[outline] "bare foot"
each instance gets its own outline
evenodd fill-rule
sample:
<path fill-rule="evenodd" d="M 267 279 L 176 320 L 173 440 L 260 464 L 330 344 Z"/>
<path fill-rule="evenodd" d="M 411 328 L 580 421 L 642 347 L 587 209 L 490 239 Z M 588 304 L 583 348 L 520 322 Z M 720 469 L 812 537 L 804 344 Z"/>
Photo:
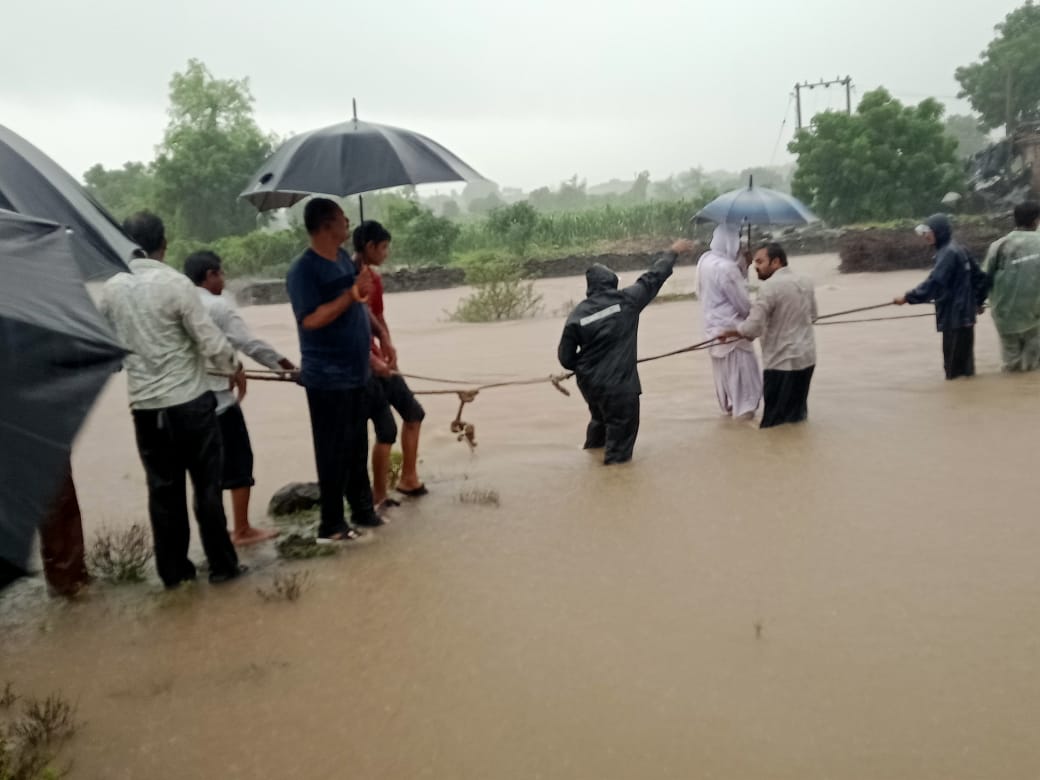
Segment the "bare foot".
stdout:
<path fill-rule="evenodd" d="M 278 537 L 281 532 L 275 529 L 258 529 L 251 526 L 242 531 L 234 531 L 231 536 L 232 541 L 235 546 L 247 546 L 269 540 Z"/>

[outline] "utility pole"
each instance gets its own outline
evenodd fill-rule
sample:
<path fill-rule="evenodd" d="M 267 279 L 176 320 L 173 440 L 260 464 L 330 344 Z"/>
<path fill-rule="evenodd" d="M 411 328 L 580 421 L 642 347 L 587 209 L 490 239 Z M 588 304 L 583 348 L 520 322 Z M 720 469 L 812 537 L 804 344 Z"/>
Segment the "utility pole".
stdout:
<path fill-rule="evenodd" d="M 812 83 L 807 82 L 795 83 L 795 91 L 797 130 L 803 129 L 802 117 L 801 94 L 801 89 L 815 89 L 816 87 L 827 88 L 833 86 L 844 85 L 846 93 L 846 111 L 850 116 L 852 112 L 851 105 L 851 88 L 852 84 L 851 77 L 847 75 L 843 78 L 837 77 L 833 80 L 825 80 L 821 78 L 819 81 Z"/>

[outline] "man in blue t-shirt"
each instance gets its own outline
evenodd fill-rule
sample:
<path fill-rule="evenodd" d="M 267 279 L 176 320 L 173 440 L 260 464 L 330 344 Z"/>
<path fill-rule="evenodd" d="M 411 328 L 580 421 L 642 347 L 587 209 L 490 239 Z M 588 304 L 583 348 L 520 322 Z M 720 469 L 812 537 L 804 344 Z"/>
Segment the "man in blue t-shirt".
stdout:
<path fill-rule="evenodd" d="M 301 354 L 300 382 L 306 389 L 321 497 L 321 519 L 318 532 L 318 543 L 349 541 L 363 535 L 344 520 L 343 495 L 350 506 L 352 523 L 356 526 L 376 527 L 383 522 L 374 511 L 367 466 L 368 451 L 366 389 L 369 378 L 370 322 L 365 302 L 371 282 L 365 273 L 359 279 L 353 263 L 341 245 L 349 238 L 349 222 L 339 205 L 327 198 L 312 198 L 305 207 L 304 220 L 311 246 L 292 264 L 287 277 L 288 293 L 297 322 Z"/>

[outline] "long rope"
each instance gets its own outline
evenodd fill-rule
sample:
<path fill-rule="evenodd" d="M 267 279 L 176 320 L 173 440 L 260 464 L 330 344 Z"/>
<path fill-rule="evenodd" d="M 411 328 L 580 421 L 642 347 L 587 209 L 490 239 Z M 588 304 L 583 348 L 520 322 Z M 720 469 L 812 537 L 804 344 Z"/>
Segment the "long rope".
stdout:
<path fill-rule="evenodd" d="M 884 317 L 863 318 L 843 320 L 838 320 L 826 322 L 816 322 L 815 324 L 820 326 L 875 322 L 906 319 L 914 318 L 931 317 L 935 316 L 933 312 L 925 312 L 925 313 L 905 315 L 899 315 Z"/>
<path fill-rule="evenodd" d="M 474 402 L 482 390 L 512 386 L 526 386 L 549 382 L 562 394 L 569 396 L 570 392 L 561 384 L 574 376 L 574 371 L 558 374 L 533 378 L 485 383 L 401 373 L 401 377 L 415 380 L 460 386 L 456 389 L 430 389 L 413 391 L 413 395 L 456 395 L 459 400 L 458 411 L 450 426 L 452 433 L 457 434 L 458 441 L 466 441 L 472 450 L 476 445 L 474 425 L 462 420 L 462 413 L 467 403 Z M 861 307 L 819 316 L 814 323 L 820 325 L 832 325 L 934 316 L 931 312 L 919 314 L 823 322 L 819 321 L 853 314 L 885 308 L 894 304 L 887 303 Z M 275 369 L 255 369 L 244 372 L 247 379 L 265 381 L 296 381 L 296 373 Z M 636 363 L 644 363 L 709 348 L 719 343 L 719 338 L 711 338 L 679 349 L 639 359 Z"/>

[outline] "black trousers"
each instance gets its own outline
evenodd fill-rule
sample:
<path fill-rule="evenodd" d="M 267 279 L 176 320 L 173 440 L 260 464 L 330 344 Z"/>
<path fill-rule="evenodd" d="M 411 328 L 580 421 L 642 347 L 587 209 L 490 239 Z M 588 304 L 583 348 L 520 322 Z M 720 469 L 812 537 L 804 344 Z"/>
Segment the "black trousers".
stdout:
<path fill-rule="evenodd" d="M 763 385 L 764 407 L 760 428 L 766 428 L 784 424 L 804 421 L 808 416 L 807 400 L 815 365 L 807 368 L 793 371 L 774 370 L 768 369 L 763 372 Z"/>
<path fill-rule="evenodd" d="M 962 376 L 969 377 L 975 375 L 974 356 L 974 325 L 942 332 L 944 364 L 946 379 L 951 380 Z"/>
<path fill-rule="evenodd" d="M 149 510 L 158 574 L 167 587 L 195 578 L 195 567 L 188 557 L 190 533 L 186 495 L 185 472 L 190 476 L 194 493 L 194 510 L 203 548 L 213 575 L 234 575 L 238 568 L 237 554 L 228 534 L 222 499 L 222 449 L 219 425 L 215 412 L 216 402 L 212 392 L 208 392 L 187 403 L 158 410 L 134 410 L 133 414 L 138 450 L 146 472 L 149 495 Z"/>
<path fill-rule="evenodd" d="M 306 393 L 310 415 L 317 471 L 321 495 L 321 518 L 318 536 L 327 536 L 347 530 L 343 502 L 345 495 L 354 520 L 370 520 L 375 516 L 367 464 L 368 448 L 368 410 L 366 389 L 362 387 L 346 390 L 320 390 L 307 388 Z"/>
<path fill-rule="evenodd" d="M 639 426 L 640 410 L 640 399 L 638 394 L 612 395 L 598 397 L 589 395 L 583 392 L 590 411 L 591 418 L 587 428 L 584 449 L 594 449 L 605 448 L 604 464 L 624 463 L 631 460 Z"/>

